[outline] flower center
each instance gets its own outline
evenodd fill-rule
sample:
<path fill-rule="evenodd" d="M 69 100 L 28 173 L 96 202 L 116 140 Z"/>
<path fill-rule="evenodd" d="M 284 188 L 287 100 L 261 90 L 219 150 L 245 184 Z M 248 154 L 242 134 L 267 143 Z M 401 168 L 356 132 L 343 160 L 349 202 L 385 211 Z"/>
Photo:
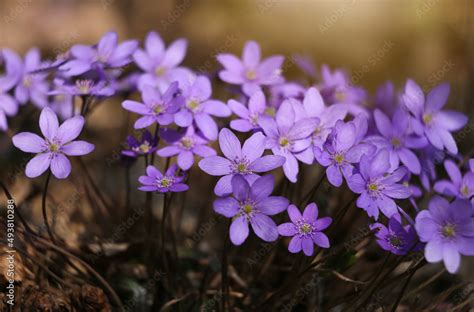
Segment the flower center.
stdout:
<path fill-rule="evenodd" d="M 345 100 L 346 98 L 346 93 L 343 91 L 336 91 L 335 93 L 335 97 L 338 102 L 341 102 Z"/>
<path fill-rule="evenodd" d="M 335 155 L 334 158 L 335 162 L 338 164 L 342 164 L 344 160 L 344 155 L 339 153 Z"/>
<path fill-rule="evenodd" d="M 455 236 L 456 235 L 456 231 L 455 226 L 451 224 L 446 224 L 448 225 L 443 226 L 441 231 L 443 236 L 446 238 L 451 238 Z"/>
<path fill-rule="evenodd" d="M 151 147 L 150 143 L 147 141 L 146 141 L 139 146 L 140 151 L 146 154 L 147 153 L 150 151 Z"/>
<path fill-rule="evenodd" d="M 373 183 L 370 183 L 368 186 L 368 190 L 371 192 L 377 192 L 378 188 L 377 184 Z"/>
<path fill-rule="evenodd" d="M 23 80 L 23 82 L 24 86 L 28 88 L 29 87 L 31 86 L 31 78 L 28 74 Z"/>
<path fill-rule="evenodd" d="M 192 110 L 194 110 L 198 108 L 200 103 L 198 102 L 200 101 L 195 100 L 191 100 L 187 102 L 187 107 Z"/>
<path fill-rule="evenodd" d="M 165 176 L 160 179 L 157 180 L 157 183 L 159 187 L 166 188 L 170 187 L 173 184 L 174 180 L 172 177 L 167 177 Z"/>
<path fill-rule="evenodd" d="M 275 117 L 276 113 L 276 111 L 274 107 L 267 107 L 266 109 L 265 107 L 264 113 L 269 116 L 271 117 Z"/>
<path fill-rule="evenodd" d="M 314 231 L 315 229 L 313 225 L 304 218 L 303 218 L 298 221 L 295 224 L 297 228 L 300 235 L 304 236 L 311 235 Z"/>
<path fill-rule="evenodd" d="M 256 77 L 257 76 L 256 71 L 252 70 L 247 70 L 245 74 L 245 77 L 249 80 L 254 80 Z"/>
<path fill-rule="evenodd" d="M 282 137 L 281 139 L 280 137 L 279 143 L 281 147 L 286 147 L 288 146 L 290 142 L 288 138 Z"/>
<path fill-rule="evenodd" d="M 258 124 L 258 113 L 253 113 L 255 114 L 251 114 L 250 117 L 250 121 L 252 125 L 257 126 Z"/>
<path fill-rule="evenodd" d="M 55 143 L 51 143 L 49 147 L 50 151 L 54 153 L 54 152 L 58 152 L 60 147 L 59 146 L 59 145 Z"/>
<path fill-rule="evenodd" d="M 300 232 L 304 234 L 307 234 L 311 232 L 312 228 L 310 224 L 304 223 L 306 224 L 303 224 L 300 228 Z"/>
<path fill-rule="evenodd" d="M 392 138 L 391 142 L 392 146 L 396 148 L 400 147 L 401 143 L 400 139 L 398 138 Z"/>
<path fill-rule="evenodd" d="M 244 157 L 240 159 L 238 158 L 235 159 L 232 166 L 232 172 L 235 174 L 240 174 L 244 175 L 252 173 L 251 172 L 248 167 L 249 167 L 250 163 L 248 159 Z"/>
<path fill-rule="evenodd" d="M 164 111 L 164 107 L 160 104 L 156 104 L 153 108 L 153 113 L 157 115 L 162 113 Z"/>
<path fill-rule="evenodd" d="M 181 143 L 182 145 L 185 149 L 189 149 L 193 147 L 194 143 L 195 142 L 191 139 L 193 138 L 188 137 L 184 137 L 181 139 Z"/>
<path fill-rule="evenodd" d="M 461 188 L 460 193 L 464 196 L 466 197 L 469 196 L 469 189 L 467 185 L 463 185 Z"/>
<path fill-rule="evenodd" d="M 247 215 L 248 214 L 251 213 L 253 210 L 253 208 L 251 204 L 245 204 L 243 207 L 243 209 Z"/>
<path fill-rule="evenodd" d="M 432 114 L 424 114 L 422 118 L 423 118 L 423 122 L 426 124 L 429 124 L 432 120 L 433 118 Z"/>
<path fill-rule="evenodd" d="M 399 237 L 397 235 L 391 234 L 393 235 L 389 235 L 389 237 L 387 239 L 388 243 L 393 247 L 398 249 L 399 248 L 402 246 L 403 242 L 403 240 Z"/>
<path fill-rule="evenodd" d="M 159 77 L 163 76 L 166 72 L 166 68 L 164 67 L 163 67 L 159 66 L 161 67 L 157 67 L 155 71 L 155 74 Z"/>
<path fill-rule="evenodd" d="M 92 88 L 93 86 L 93 82 L 90 80 L 80 80 L 76 82 L 76 85 L 79 91 L 79 93 L 84 94 L 88 94 Z"/>

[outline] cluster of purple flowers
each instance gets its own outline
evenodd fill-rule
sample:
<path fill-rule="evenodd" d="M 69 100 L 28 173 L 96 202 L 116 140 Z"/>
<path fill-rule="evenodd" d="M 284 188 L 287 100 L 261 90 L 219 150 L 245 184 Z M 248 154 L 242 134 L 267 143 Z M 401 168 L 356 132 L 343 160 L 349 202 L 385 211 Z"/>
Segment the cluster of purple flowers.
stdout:
<path fill-rule="evenodd" d="M 42 109 L 40 127 L 45 139 L 30 133 L 19 133 L 12 139 L 16 147 L 36 155 L 27 166 L 26 175 L 35 178 L 50 167 L 56 178 L 66 178 L 70 172 L 70 164 L 65 155 L 74 156 L 90 153 L 94 146 L 82 141 L 75 141 L 83 127 L 88 105 L 98 99 L 136 91 L 141 96 L 140 100 L 124 100 L 121 107 L 139 116 L 133 127 L 141 132 L 140 138 L 129 136 L 122 155 L 129 159 L 146 158 L 146 174 L 140 177 L 141 191 L 166 193 L 187 191 L 186 172 L 192 168 L 196 157 L 201 157 L 199 168 L 210 175 L 220 177 L 213 189 L 218 198 L 214 203 L 214 211 L 231 219 L 230 238 L 235 245 L 241 245 L 249 236 L 249 224 L 257 236 L 266 241 L 274 241 L 280 236 L 292 236 L 288 249 L 293 253 L 302 251 L 309 256 L 313 254 L 314 244 L 323 248 L 329 248 L 329 239 L 323 232 L 333 221 L 328 217 L 318 219 L 318 207 L 313 203 L 308 205 L 302 213 L 284 197 L 272 196 L 275 178 L 271 171 L 281 167 L 285 178 L 292 183 L 297 183 L 301 164 L 323 166 L 330 184 L 338 188 L 345 182 L 357 198 L 356 205 L 376 221 L 371 227 L 376 233 L 377 241 L 384 250 L 400 255 L 424 249 L 427 261 L 434 262 L 443 259 L 450 273 L 459 268 L 459 255 L 472 255 L 474 251 L 474 208 L 474 161 L 470 162 L 471 168 L 465 171 L 455 160 L 461 159 L 453 133 L 466 125 L 467 117 L 461 113 L 443 109 L 451 92 L 447 83 L 436 86 L 426 94 L 412 79 L 398 93 L 391 82 L 383 84 L 373 98 L 362 88 L 353 85 L 348 75 L 342 70 L 332 70 L 323 65 L 319 76 L 314 66 L 301 58 L 295 61 L 310 78 L 310 83 L 287 80 L 282 73 L 284 57 L 279 55 L 263 58 L 260 46 L 252 40 L 245 44 L 241 58 L 227 53 L 217 55 L 217 60 L 223 67 L 218 74 L 219 79 L 234 86 L 238 94 L 225 102 L 214 97 L 211 79 L 181 65 L 186 55 L 187 41 L 183 39 L 176 40 L 167 47 L 159 35 L 153 31 L 147 35 L 143 50 L 135 39 L 118 43 L 117 33 L 106 33 L 96 45 L 76 45 L 53 62 L 42 62 L 38 51 L 34 49 L 28 52 L 24 60 L 8 49 L 1 49 L 0 64 L 5 69 L 0 79 L 0 129 L 7 129 L 6 118 L 15 116 L 20 105 L 30 102 Z M 418 211 L 417 199 L 424 193 L 414 183 L 418 178 L 426 191 L 433 189 L 441 196 L 433 198 L 427 210 Z M 176 157 L 176 163 L 162 172 L 151 163 L 155 155 L 164 158 Z M 438 162 L 443 161 L 449 179 L 437 179 L 433 154 Z M 291 222 L 276 225 L 271 216 L 287 211 Z M 79 112 L 74 106 L 74 97 L 83 99 L 83 107 Z M 218 155 L 211 146 L 217 139 L 223 156 Z M 223 122 L 246 138 L 244 144 Z M 136 71 L 123 71 L 124 66 L 136 64 Z M 67 120 L 59 127 L 56 114 Z"/>

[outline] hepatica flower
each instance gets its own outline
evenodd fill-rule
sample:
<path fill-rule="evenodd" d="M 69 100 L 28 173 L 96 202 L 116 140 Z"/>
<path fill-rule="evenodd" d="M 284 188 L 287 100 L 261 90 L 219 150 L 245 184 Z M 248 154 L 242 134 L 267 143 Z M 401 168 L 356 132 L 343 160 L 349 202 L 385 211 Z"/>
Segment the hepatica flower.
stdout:
<path fill-rule="evenodd" d="M 291 101 L 297 100 L 285 100 L 278 110 L 275 119 L 267 116 L 262 116 L 259 120 L 259 124 L 266 136 L 266 148 L 271 149 L 273 154 L 283 156 L 286 160 L 283 166 L 284 173 L 289 180 L 293 183 L 297 181 L 297 176 L 299 169 L 297 159 L 307 163 L 312 163 L 313 157 L 309 160 L 301 156 L 301 152 L 305 151 L 311 144 L 310 136 L 314 131 L 317 121 L 315 118 L 305 118 L 297 121 L 294 109 Z"/>
<path fill-rule="evenodd" d="M 71 85 L 65 84 L 62 82 L 57 81 L 55 90 L 49 92 L 48 94 L 53 95 L 70 95 L 83 96 L 87 95 L 98 96 L 110 96 L 114 94 L 114 89 L 107 85 L 105 81 L 100 81 L 96 84 L 94 81 L 85 79 L 86 80 L 76 80 L 75 84 Z"/>
<path fill-rule="evenodd" d="M 218 54 L 217 59 L 225 69 L 219 72 L 219 77 L 224 81 L 231 84 L 242 85 L 243 90 L 246 95 L 250 96 L 255 92 L 261 89 L 261 86 L 268 86 L 278 84 L 283 82 L 283 78 L 281 75 L 281 67 L 284 60 L 284 56 L 272 56 L 261 61 L 261 55 L 260 46 L 254 41 L 248 41 L 245 45 L 243 51 L 242 60 L 231 54 Z"/>
<path fill-rule="evenodd" d="M 181 192 L 189 190 L 189 186 L 183 183 L 184 177 L 176 175 L 177 169 L 178 169 L 177 165 L 172 165 L 164 174 L 154 166 L 151 165 L 146 168 L 146 175 L 140 176 L 138 181 L 143 185 L 139 187 L 139 190 L 147 192 L 157 192 L 161 193 L 174 192 Z"/>
<path fill-rule="evenodd" d="M 364 209 L 370 217 L 374 217 L 377 221 L 380 211 L 389 218 L 397 212 L 397 205 L 393 199 L 402 199 L 410 197 L 411 193 L 410 189 L 402 184 L 397 183 L 405 176 L 406 170 L 403 166 L 390 173 L 389 153 L 385 150 L 381 150 L 372 158 L 366 155 L 362 156 L 359 167 L 360 172 L 351 176 L 348 181 L 349 188 L 357 194 L 361 194 L 356 203 L 358 207 Z"/>
<path fill-rule="evenodd" d="M 448 196 L 454 196 L 458 198 L 465 199 L 470 199 L 474 194 L 474 172 L 470 171 L 463 176 L 459 168 L 454 162 L 450 160 L 445 160 L 444 165 L 445 169 L 449 176 L 450 180 L 443 180 L 437 181 L 434 185 L 434 190 L 439 193 Z"/>
<path fill-rule="evenodd" d="M 322 248 L 329 248 L 330 244 L 328 238 L 322 231 L 326 229 L 332 223 L 332 219 L 329 217 L 318 218 L 318 206 L 314 203 L 307 205 L 302 215 L 297 207 L 293 205 L 288 206 L 288 212 L 291 222 L 280 224 L 278 227 L 279 234 L 283 236 L 293 236 L 287 249 L 292 253 L 297 253 L 302 250 L 307 257 L 313 255 L 314 249 L 314 244 Z"/>
<path fill-rule="evenodd" d="M 376 223 L 369 226 L 371 230 L 377 230 L 376 235 L 378 245 L 383 249 L 397 255 L 405 255 L 411 252 L 420 250 L 423 246 L 417 242 L 418 238 L 414 227 L 410 225 L 403 226 L 400 216 L 398 214 L 394 214 L 389 220 L 388 227 L 380 223 Z"/>
<path fill-rule="evenodd" d="M 286 198 L 278 196 L 270 196 L 274 187 L 274 179 L 272 175 L 267 175 L 257 178 L 253 183 L 249 183 L 242 175 L 236 175 L 231 179 L 232 189 L 232 196 L 217 199 L 214 203 L 214 208 L 215 212 L 229 218 L 233 218 L 230 228 L 230 240 L 235 245 L 241 245 L 247 238 L 249 234 L 249 223 L 255 234 L 263 240 L 269 242 L 275 241 L 278 237 L 278 233 L 276 224 L 269 216 L 275 215 L 285 210 L 288 206 L 289 202 Z"/>
<path fill-rule="evenodd" d="M 374 113 L 374 117 L 377 128 L 381 135 L 368 138 L 367 140 L 381 148 L 387 149 L 389 153 L 391 168 L 393 170 L 399 167 L 400 160 L 413 174 L 420 174 L 421 170 L 421 164 L 416 154 L 410 149 L 417 149 L 425 147 L 428 143 L 426 138 L 408 134 L 409 124 L 409 117 L 407 113 L 400 109 L 396 111 L 391 121 L 384 113 L 377 109 Z"/>
<path fill-rule="evenodd" d="M 420 135 L 424 134 L 430 143 L 438 149 L 443 150 L 444 148 L 453 154 L 457 154 L 458 150 L 456 143 L 451 133 L 460 129 L 467 123 L 468 119 L 464 114 L 458 112 L 447 110 L 441 110 L 445 105 L 449 95 L 450 89 L 448 84 L 442 84 L 432 89 L 428 94 L 426 100 L 422 90 L 414 81 L 408 80 L 406 84 L 402 99 L 405 105 L 414 116 L 412 124 L 414 131 Z"/>
<path fill-rule="evenodd" d="M 144 87 L 142 93 L 142 99 L 144 103 L 130 100 L 127 100 L 122 103 L 123 108 L 132 112 L 142 115 L 134 124 L 134 129 L 140 129 L 145 128 L 155 123 L 162 125 L 168 125 L 172 123 L 174 119 L 174 115 L 180 108 L 183 104 L 183 98 L 178 95 L 178 83 L 174 81 L 163 95 L 155 88 L 149 85 Z"/>
<path fill-rule="evenodd" d="M 214 189 L 215 195 L 222 196 L 232 193 L 232 188 L 231 181 L 234 175 L 241 175 L 247 179 L 250 183 L 254 182 L 259 176 L 255 173 L 267 172 L 283 165 L 285 158 L 281 156 L 270 155 L 262 156 L 265 148 L 265 138 L 263 134 L 259 132 L 254 134 L 241 145 L 237 137 L 229 129 L 225 128 L 219 132 L 219 145 L 225 157 L 217 156 L 206 157 L 199 162 L 199 167 L 205 172 L 214 176 L 222 176 L 217 183 Z"/>
<path fill-rule="evenodd" d="M 102 37 L 97 45 L 89 46 L 80 44 L 72 46 L 71 51 L 72 59 L 59 67 L 59 69 L 64 71 L 69 76 L 74 76 L 83 74 L 94 69 L 101 71 L 108 68 L 117 68 L 122 67 L 128 64 L 132 61 L 131 56 L 138 46 L 138 42 L 135 40 L 126 40 L 119 44 L 118 43 L 118 35 L 114 32 L 108 32 Z"/>
<path fill-rule="evenodd" d="M 21 69 L 22 73 L 20 80 L 15 90 L 15 98 L 22 104 L 26 104 L 29 100 L 37 106 L 41 108 L 47 106 L 47 94 L 49 86 L 46 80 L 45 81 L 47 74 L 31 73 L 41 67 L 41 61 L 39 49 L 30 49 L 26 55 Z"/>
<path fill-rule="evenodd" d="M 17 83 L 21 76 L 22 70 L 21 71 L 22 66 L 21 59 L 16 53 L 8 49 L 2 49 L 0 52 L 0 65 L 4 64 L 4 75 L 0 75 L 0 130 L 6 131 L 8 128 L 7 116 L 12 117 L 16 115 L 18 111 L 18 102 L 9 92 Z"/>
<path fill-rule="evenodd" d="M 458 270 L 460 263 L 460 255 L 474 256 L 474 218 L 472 215 L 472 206 L 470 202 L 465 200 L 456 200 L 451 203 L 440 197 L 436 196 L 430 201 L 428 210 L 421 211 L 417 216 L 415 226 L 421 241 L 427 243 L 425 247 L 425 257 L 427 261 L 433 263 L 443 260 L 448 272 L 454 273 Z"/>
<path fill-rule="evenodd" d="M 248 107 L 245 105 L 233 99 L 229 100 L 228 105 L 232 112 L 239 117 L 239 119 L 235 119 L 230 122 L 230 127 L 234 130 L 241 132 L 248 132 L 252 130 L 255 130 L 260 128 L 258 124 L 259 118 L 262 115 L 266 115 L 267 109 L 265 96 L 262 91 L 257 91 L 249 98 L 248 103 Z"/>
<path fill-rule="evenodd" d="M 204 138 L 200 135 L 195 132 L 193 125 L 187 128 L 186 133 L 178 140 L 174 142 L 170 145 L 162 148 L 157 151 L 157 155 L 164 157 L 169 157 L 173 156 L 178 155 L 177 159 L 177 163 L 180 168 L 185 171 L 190 169 L 194 163 L 194 155 L 202 157 L 206 157 L 215 156 L 216 154 L 215 150 L 208 146 L 209 141 Z M 167 140 L 166 136 L 162 137 Z"/>
<path fill-rule="evenodd" d="M 158 138 L 153 136 L 148 130 L 143 131 L 139 140 L 138 140 L 133 136 L 129 135 L 127 138 L 128 149 L 122 151 L 121 154 L 132 158 L 136 158 L 140 156 L 149 155 L 153 153 L 157 150 Z"/>
<path fill-rule="evenodd" d="M 182 79 L 180 83 L 181 93 L 184 99 L 185 103 L 181 110 L 175 114 L 175 123 L 181 127 L 189 127 L 194 121 L 199 129 L 208 140 L 217 140 L 218 128 L 216 123 L 211 116 L 222 117 L 227 117 L 231 115 L 231 111 L 227 105 L 220 101 L 210 99 L 212 92 L 211 84 L 208 78 L 204 76 L 198 76 L 191 82 L 187 79 Z"/>
<path fill-rule="evenodd" d="M 66 120 L 60 126 L 56 114 L 49 108 L 47 107 L 42 110 L 40 117 L 39 124 L 44 139 L 35 134 L 28 132 L 23 132 L 15 135 L 12 139 L 14 145 L 24 152 L 37 154 L 27 163 L 25 172 L 27 177 L 32 178 L 38 177 L 42 174 L 49 168 L 55 177 L 59 179 L 63 179 L 68 177 L 71 171 L 71 164 L 66 156 L 80 156 L 88 154 L 94 150 L 94 145 L 83 141 L 75 141 L 83 129 L 85 119 L 81 116 L 76 116 Z"/>

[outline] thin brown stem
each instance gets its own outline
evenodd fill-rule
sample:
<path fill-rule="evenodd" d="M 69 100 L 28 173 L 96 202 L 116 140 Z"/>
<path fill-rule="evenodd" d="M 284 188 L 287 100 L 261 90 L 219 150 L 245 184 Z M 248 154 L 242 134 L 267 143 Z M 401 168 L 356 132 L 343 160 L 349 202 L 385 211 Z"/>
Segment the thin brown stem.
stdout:
<path fill-rule="evenodd" d="M 57 244 L 49 224 L 46 206 L 46 199 L 50 180 L 51 176 L 51 171 L 48 171 L 44 188 L 42 198 L 42 212 L 45 225 L 48 235 L 50 239 L 55 245 Z"/>

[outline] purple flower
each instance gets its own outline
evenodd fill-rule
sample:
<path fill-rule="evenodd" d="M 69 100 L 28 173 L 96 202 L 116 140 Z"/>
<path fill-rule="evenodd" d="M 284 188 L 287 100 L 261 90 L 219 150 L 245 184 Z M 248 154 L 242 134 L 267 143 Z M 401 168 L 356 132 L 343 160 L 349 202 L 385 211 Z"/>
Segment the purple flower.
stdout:
<path fill-rule="evenodd" d="M 443 150 L 445 147 L 451 154 L 457 154 L 458 150 L 456 143 L 451 133 L 460 129 L 467 123 L 468 119 L 464 114 L 457 112 L 447 110 L 441 111 L 445 104 L 449 96 L 450 88 L 448 84 L 442 84 L 432 89 L 428 94 L 426 100 L 422 89 L 413 81 L 408 79 L 402 98 L 403 102 L 408 109 L 414 116 L 412 123 L 413 128 L 416 133 L 420 135 L 424 134 L 430 143 L 438 149 Z"/>
<path fill-rule="evenodd" d="M 121 152 L 121 154 L 129 157 L 134 158 L 145 155 L 149 155 L 153 153 L 157 150 L 158 138 L 153 136 L 148 130 L 142 132 L 140 140 L 138 140 L 133 136 L 129 135 L 127 138 L 128 149 Z"/>
<path fill-rule="evenodd" d="M 344 123 L 342 120 L 337 122 L 328 140 L 324 145 L 322 150 L 315 148 L 315 155 L 318 162 L 323 166 L 327 167 L 326 174 L 329 182 L 333 185 L 337 187 L 341 186 L 343 181 L 343 176 L 347 180 L 352 174 L 354 168 L 354 164 L 358 163 L 363 155 L 371 155 L 376 151 L 373 145 L 361 142 L 361 138 L 365 135 L 367 127 L 367 121 L 361 114 L 357 118 L 350 122 Z"/>
<path fill-rule="evenodd" d="M 382 136 L 377 135 L 366 139 L 378 147 L 389 151 L 390 162 L 392 170 L 398 168 L 400 161 L 414 174 L 420 174 L 421 170 L 421 164 L 416 154 L 410 149 L 416 149 L 425 147 L 428 143 L 425 137 L 420 137 L 408 134 L 409 124 L 409 116 L 404 110 L 400 109 L 396 111 L 392 119 L 392 121 L 383 113 L 380 110 L 376 109 L 374 113 L 375 122 L 378 130 Z"/>
<path fill-rule="evenodd" d="M 445 169 L 449 176 L 450 180 L 441 180 L 435 183 L 434 190 L 439 193 L 448 196 L 454 196 L 461 199 L 465 199 L 469 200 L 474 194 L 474 172 L 470 171 L 463 176 L 459 168 L 454 162 L 450 160 L 445 160 L 444 165 Z"/>
<path fill-rule="evenodd" d="M 157 155 L 164 157 L 169 157 L 173 156 L 178 155 L 177 159 L 177 163 L 180 168 L 185 171 L 190 169 L 194 163 L 194 155 L 197 155 L 201 157 L 205 157 L 216 156 L 216 151 L 207 145 L 209 142 L 204 138 L 196 133 L 192 125 L 187 128 L 186 134 L 180 138 L 180 139 L 169 146 L 164 147 L 157 151 Z M 166 140 L 166 137 L 163 138 Z"/>
<path fill-rule="evenodd" d="M 326 229 L 332 222 L 332 218 L 328 217 L 318 218 L 318 208 L 315 203 L 311 203 L 306 206 L 302 216 L 299 210 L 295 205 L 290 205 L 288 208 L 288 214 L 291 222 L 280 224 L 278 227 L 278 233 L 283 236 L 293 236 L 287 249 L 292 253 L 299 253 L 302 249 L 306 256 L 312 256 L 314 251 L 314 244 L 322 248 L 329 248 L 330 244 L 328 238 L 322 231 Z"/>
<path fill-rule="evenodd" d="M 149 126 L 156 122 L 161 125 L 168 125 L 172 123 L 174 119 L 174 115 L 180 108 L 183 104 L 183 98 L 178 95 L 178 83 L 174 81 L 163 95 L 155 88 L 148 85 L 143 88 L 142 95 L 143 103 L 130 100 L 127 100 L 122 103 L 122 107 L 125 109 L 143 116 L 137 120 L 134 125 L 134 129 L 141 129 Z"/>
<path fill-rule="evenodd" d="M 41 108 L 47 106 L 47 94 L 49 86 L 46 80 L 47 75 L 43 74 L 31 73 L 41 67 L 40 53 L 38 49 L 30 49 L 26 55 L 22 67 L 22 73 L 20 81 L 15 90 L 15 97 L 19 103 L 23 105 L 27 103 L 29 100 L 37 106 Z"/>
<path fill-rule="evenodd" d="M 274 187 L 274 180 L 273 176 L 269 174 L 258 178 L 251 184 L 242 175 L 236 175 L 231 179 L 232 189 L 232 196 L 217 199 L 214 203 L 214 208 L 215 212 L 228 218 L 232 218 L 232 222 L 229 230 L 231 242 L 235 245 L 241 245 L 247 238 L 249 234 L 249 222 L 256 235 L 265 241 L 270 242 L 275 241 L 278 237 L 278 233 L 276 224 L 269 216 L 277 214 L 283 211 L 287 208 L 289 203 L 288 199 L 278 196 L 270 196 Z"/>
<path fill-rule="evenodd" d="M 56 81 L 56 86 L 55 90 L 49 92 L 48 94 L 53 95 L 76 95 L 81 96 L 85 95 L 102 96 L 110 96 L 114 94 L 114 89 L 109 86 L 107 86 L 105 81 L 100 81 L 96 84 L 91 80 L 76 80 L 75 85 L 68 85 L 60 81 Z"/>
<path fill-rule="evenodd" d="M 358 207 L 364 209 L 370 217 L 374 217 L 377 221 L 379 214 L 379 210 L 389 218 L 397 212 L 397 206 L 393 198 L 398 199 L 408 198 L 411 194 L 410 188 L 398 183 L 406 174 L 406 170 L 403 166 L 390 173 L 389 153 L 385 150 L 381 150 L 372 158 L 366 155 L 361 156 L 359 168 L 360 172 L 351 176 L 348 180 L 348 184 L 350 189 L 357 194 L 361 194 L 356 203 Z"/>
<path fill-rule="evenodd" d="M 385 82 L 385 83 L 378 87 L 376 93 L 374 101 L 375 101 L 375 106 L 389 116 L 393 116 L 393 115 L 399 106 L 398 95 L 395 91 L 394 84 L 390 81 Z"/>
<path fill-rule="evenodd" d="M 161 193 L 174 192 L 181 192 L 186 191 L 189 189 L 188 185 L 182 183 L 185 177 L 181 176 L 177 176 L 176 172 L 178 169 L 176 165 L 172 165 L 166 172 L 164 175 L 154 166 L 151 165 L 146 168 L 146 175 L 140 176 L 139 181 L 142 185 L 138 189 L 142 191 L 149 192 L 157 192 Z"/>
<path fill-rule="evenodd" d="M 151 84 L 161 90 L 168 88 L 171 82 L 175 81 L 178 77 L 190 75 L 191 73 L 189 70 L 178 66 L 183 60 L 185 56 L 187 47 L 187 41 L 184 39 L 179 39 L 170 44 L 170 46 L 166 49 L 163 41 L 157 32 L 149 32 L 145 41 L 145 50 L 139 49 L 133 54 L 133 58 L 136 64 L 145 72 L 139 79 L 138 84 L 140 89 L 147 84 Z"/>
<path fill-rule="evenodd" d="M 405 255 L 411 252 L 420 250 L 423 246 L 417 242 L 418 238 L 414 227 L 410 225 L 403 226 L 400 216 L 401 215 L 395 214 L 389 219 L 388 227 L 380 223 L 370 224 L 370 230 L 377 230 L 376 235 L 378 245 L 383 249 L 397 255 Z"/>
<path fill-rule="evenodd" d="M 266 114 L 267 109 L 265 96 L 262 91 L 257 91 L 250 97 L 248 103 L 248 107 L 241 103 L 233 99 L 229 100 L 228 105 L 234 114 L 241 118 L 230 121 L 230 127 L 234 130 L 241 132 L 248 132 L 252 130 L 255 130 L 260 128 L 258 124 L 259 117 Z"/>
<path fill-rule="evenodd" d="M 234 175 L 241 175 L 245 177 L 249 183 L 253 183 L 259 176 L 254 173 L 267 172 L 283 165 L 285 158 L 280 156 L 270 155 L 262 156 L 265 148 L 265 138 L 263 134 L 259 132 L 254 134 L 248 139 L 244 143 L 242 147 L 237 137 L 229 129 L 225 128 L 219 132 L 219 145 L 225 157 L 217 156 L 206 157 L 199 162 L 199 167 L 205 172 L 210 175 L 217 176 L 222 176 L 217 183 L 214 190 L 215 194 L 219 196 L 223 196 L 231 193 L 232 189 L 231 180 Z"/>
<path fill-rule="evenodd" d="M 254 41 L 248 41 L 243 48 L 242 60 L 231 54 L 218 54 L 217 59 L 225 69 L 219 72 L 219 77 L 224 81 L 231 84 L 242 85 L 243 91 L 246 95 L 250 96 L 256 91 L 261 90 L 261 86 L 266 86 L 278 84 L 283 82 L 283 78 L 281 75 L 281 67 L 284 60 L 284 56 L 272 56 L 261 61 L 261 55 L 260 46 Z"/>
<path fill-rule="evenodd" d="M 5 75 L 0 75 L 0 130 L 6 131 L 8 128 L 7 116 L 12 117 L 16 115 L 18 111 L 18 103 L 16 99 L 8 93 L 17 83 L 21 76 L 22 70 L 22 65 L 21 58 L 14 52 L 8 49 L 2 49 L 0 52 L 0 65 L 4 64 Z"/>
<path fill-rule="evenodd" d="M 118 35 L 114 32 L 108 32 L 102 37 L 97 45 L 93 46 L 81 45 L 82 44 L 74 45 L 71 50 L 72 59 L 66 63 L 59 67 L 59 69 L 64 71 L 69 76 L 75 76 L 83 74 L 91 70 L 97 70 L 102 73 L 104 69 L 122 67 L 128 64 L 132 61 L 131 56 L 138 47 L 138 42 L 135 40 L 126 40 L 119 44 L 118 43 Z"/>
<path fill-rule="evenodd" d="M 284 173 L 291 182 L 296 182 L 299 169 L 297 159 L 306 163 L 311 164 L 314 158 L 309 159 L 305 158 L 303 152 L 310 147 L 311 143 L 310 135 L 312 134 L 316 126 L 317 122 L 317 118 L 305 118 L 297 121 L 292 101 L 297 100 L 292 99 L 284 101 L 278 110 L 275 119 L 267 116 L 262 116 L 259 120 L 259 124 L 266 136 L 266 148 L 272 150 L 273 154 L 283 156 L 286 160 L 283 166 Z"/>
<path fill-rule="evenodd" d="M 419 236 L 421 241 L 427 243 L 425 247 L 425 257 L 427 261 L 432 263 L 443 260 L 448 272 L 455 273 L 459 267 L 460 263 L 460 255 L 474 256 L 474 219 L 472 215 L 472 206 L 470 202 L 465 200 L 456 200 L 451 203 L 440 197 L 436 196 L 430 201 L 428 210 L 421 211 L 417 216 L 415 227 Z"/>
<path fill-rule="evenodd" d="M 182 79 L 179 84 L 182 91 L 181 93 L 184 99 L 185 104 L 180 111 L 175 114 L 175 123 L 181 127 L 189 127 L 194 122 L 196 123 L 197 127 L 208 140 L 217 140 L 218 128 L 216 123 L 211 116 L 222 117 L 227 117 L 231 115 L 231 111 L 227 105 L 220 101 L 210 99 L 212 93 L 211 84 L 208 78 L 204 76 L 197 76 L 192 83 L 187 79 Z"/>
<path fill-rule="evenodd" d="M 71 164 L 66 156 L 80 156 L 88 154 L 94 150 L 94 145 L 83 141 L 73 141 L 78 137 L 82 130 L 84 125 L 84 118 L 81 116 L 76 116 L 66 120 L 60 127 L 56 114 L 49 108 L 47 107 L 42 110 L 40 117 L 39 124 L 44 139 L 35 134 L 28 132 L 23 132 L 15 135 L 12 139 L 14 145 L 21 150 L 28 153 L 33 153 L 37 155 L 30 160 L 26 166 L 25 172 L 27 177 L 32 178 L 38 177 L 50 167 L 54 176 L 59 179 L 63 179 L 68 177 L 71 171 Z"/>

